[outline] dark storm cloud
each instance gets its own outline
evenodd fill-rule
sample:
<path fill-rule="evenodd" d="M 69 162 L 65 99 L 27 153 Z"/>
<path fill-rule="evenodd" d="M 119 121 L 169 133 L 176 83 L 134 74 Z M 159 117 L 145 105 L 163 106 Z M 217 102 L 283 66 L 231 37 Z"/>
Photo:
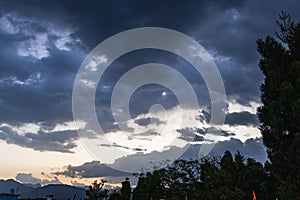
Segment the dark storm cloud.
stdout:
<path fill-rule="evenodd" d="M 238 112 L 230 113 L 226 114 L 225 123 L 225 124 L 229 124 L 231 126 L 243 125 L 247 126 L 251 125 L 252 126 L 257 126 L 259 124 L 258 119 L 256 115 L 246 111 L 242 112 Z"/>
<path fill-rule="evenodd" d="M 280 10 L 285 10 L 290 13 L 295 20 L 299 20 L 298 1 L 292 0 L 287 3 L 279 1 L 240 0 L 194 1 L 152 1 L 147 3 L 140 1 L 71 1 L 67 0 L 59 1 L 21 1 L 1 0 L 0 20 L 2 18 L 0 34 L 0 108 L 1 112 L 0 121 L 11 124 L 21 122 L 40 122 L 52 128 L 55 124 L 72 120 L 72 109 L 71 100 L 73 83 L 77 71 L 86 54 L 94 47 L 105 39 L 122 31 L 137 27 L 154 26 L 170 28 L 184 33 L 194 38 L 213 54 L 225 84 L 227 95 L 245 105 L 252 101 L 259 101 L 259 85 L 263 78 L 257 65 L 258 59 L 255 44 L 257 38 L 274 33 L 276 19 Z M 105 131 L 116 130 L 110 108 L 110 94 L 115 83 L 121 75 L 136 65 L 146 62 L 156 62 L 171 65 L 186 77 L 193 85 L 202 104 L 206 106 L 209 102 L 208 92 L 204 82 L 186 62 L 166 53 L 140 52 L 133 52 L 131 56 L 120 58 L 104 76 L 100 83 L 108 87 L 98 87 L 95 104 L 98 118 Z M 169 108 L 179 104 L 173 94 L 164 98 L 160 97 L 165 88 L 145 87 L 136 92 L 130 104 L 132 117 L 147 112 L 153 103 L 159 103 Z M 238 118 L 236 114 L 228 115 L 226 119 L 229 124 L 257 125 L 252 116 L 244 112 Z M 65 147 L 50 141 L 48 147 L 58 145 L 58 149 L 65 149 Z M 4 138 L 18 137 L 13 140 L 25 140 L 13 134 Z M 42 140 L 46 137 L 42 135 L 35 139 Z M 46 138 L 54 142 L 56 138 Z M 72 148 L 74 144 L 70 143 L 68 148 Z"/>
<path fill-rule="evenodd" d="M 277 27 L 275 21 L 282 10 L 286 10 L 293 16 L 295 20 L 299 20 L 300 16 L 299 13 L 295 7 L 298 1 L 290 1 L 287 3 L 283 3 L 279 1 L 272 2 L 270 1 L 245 1 L 239 6 L 235 6 L 230 9 L 214 10 L 207 17 L 207 19 L 196 28 L 195 33 L 202 44 L 213 52 L 216 51 L 215 59 L 224 80 L 227 95 L 235 95 L 236 101 L 242 104 L 246 104 L 250 101 L 257 101 L 259 98 L 259 85 L 262 81 L 263 77 L 257 66 L 258 54 L 256 50 L 256 40 L 267 35 L 274 35 L 274 31 Z M 254 87 L 253 82 L 256 86 Z"/>
<path fill-rule="evenodd" d="M 210 134 L 215 134 L 221 136 L 226 137 L 235 136 L 236 134 L 232 132 L 225 130 L 215 128 L 211 127 L 209 130 L 211 131 L 209 132 L 208 133 L 208 129 L 193 128 L 187 127 L 189 128 L 185 128 L 177 130 L 180 134 L 181 135 L 177 138 L 184 140 L 185 141 L 193 142 L 191 143 L 197 142 L 208 141 L 213 142 L 213 140 L 205 139 L 205 135 L 209 133 Z M 216 133 L 217 131 L 217 134 Z"/>
<path fill-rule="evenodd" d="M 234 136 L 237 134 L 223 130 L 221 132 L 221 136 L 227 137 L 230 136 Z"/>
<path fill-rule="evenodd" d="M 74 166 L 70 165 L 65 168 L 67 169 L 63 171 L 53 172 L 53 174 L 58 175 L 62 175 L 67 177 L 76 178 L 91 178 L 104 177 L 111 176 L 109 177 L 122 176 L 129 176 L 132 174 L 123 172 L 114 169 L 104 164 L 102 164 L 98 161 L 93 161 L 91 162 L 87 162 L 82 165 L 76 166 Z"/>
<path fill-rule="evenodd" d="M 0 57 L 2 61 L 0 65 L 0 108 L 1 112 L 0 121 L 9 123 L 20 122 L 35 122 L 48 121 L 45 123 L 52 123 L 72 120 L 71 105 L 71 94 L 76 70 L 84 55 L 79 49 L 81 48 L 80 42 L 73 36 L 74 30 L 66 25 L 64 26 L 59 21 L 47 20 L 41 16 L 23 15 L 20 10 L 9 11 L 10 3 L 0 2 L 6 9 L 1 10 L 0 23 L 0 36 L 1 40 Z M 13 2 L 17 5 L 22 2 Z M 36 80 L 32 79 L 36 76 Z"/>
<path fill-rule="evenodd" d="M 191 141 L 195 142 L 200 141 L 205 141 L 205 137 L 202 136 L 205 136 L 207 134 L 213 134 L 225 137 L 233 136 L 237 135 L 234 133 L 226 130 L 218 129 L 220 128 L 211 127 L 210 129 L 193 128 L 187 127 L 189 128 L 185 128 L 177 130 L 181 135 L 180 134 L 179 138 L 187 141 Z M 206 141 L 208 141 L 207 139 Z M 209 130 L 209 133 L 208 131 Z"/>
<path fill-rule="evenodd" d="M 202 109 L 202 110 L 199 111 L 199 115 L 195 118 L 198 120 L 200 120 L 198 121 L 205 123 L 203 122 L 209 123 L 210 117 L 211 117 L 209 112 L 206 111 Z"/>
<path fill-rule="evenodd" d="M 25 133 L 25 135 L 20 135 L 10 127 L 6 126 L 2 126 L 0 129 L 0 140 L 2 140 L 9 144 L 13 144 L 18 145 L 22 147 L 31 148 L 35 150 L 44 152 L 45 151 L 51 151 L 69 153 L 73 153 L 72 149 L 77 146 L 75 142 L 78 138 L 77 132 L 72 130 L 60 131 L 55 131 L 47 133 L 41 130 L 36 133 Z"/>
<path fill-rule="evenodd" d="M 129 150 L 137 151 L 138 152 L 147 151 L 147 149 L 136 148 L 132 148 L 125 146 L 119 145 L 115 143 L 111 144 L 99 144 L 99 146 L 108 147 L 114 147 L 121 148 Z"/>
<path fill-rule="evenodd" d="M 202 136 L 200 136 L 195 134 L 196 130 L 191 128 L 183 128 L 185 129 L 180 129 L 176 131 L 179 132 L 181 135 L 177 138 L 187 141 L 191 141 L 196 142 L 203 141 L 206 139 Z"/>
<path fill-rule="evenodd" d="M 40 17 L 48 20 L 52 19 L 56 21 L 61 20 L 65 23 L 70 23 L 80 27 L 78 34 L 89 47 L 94 47 L 99 42 L 113 34 L 132 28 L 144 26 L 159 26 L 172 28 L 181 31 L 192 30 L 192 29 L 205 21 L 210 12 L 214 12 L 229 9 L 243 5 L 244 1 L 235 0 L 225 1 L 220 0 L 216 1 L 195 1 L 189 0 L 184 2 L 178 1 L 154 1 L 146 3 L 136 0 L 128 2 L 120 1 L 89 1 L 88 3 L 83 1 L 70 1 L 67 0 L 63 1 L 39 2 L 33 1 L 29 2 L 15 1 L 5 1 L 2 3 L 6 11 L 15 12 L 20 12 L 25 15 L 32 17 L 40 16 Z"/>
<path fill-rule="evenodd" d="M 140 126 L 146 126 L 150 124 L 151 123 L 153 123 L 157 125 L 164 124 L 166 123 L 162 121 L 158 118 L 152 117 L 151 118 L 149 117 L 145 118 L 140 118 L 135 120 L 134 122 Z"/>
<path fill-rule="evenodd" d="M 150 124 L 151 120 L 151 118 L 150 117 L 146 118 L 136 119 L 135 122 L 137 124 L 140 126 L 145 126 L 149 124 Z"/>

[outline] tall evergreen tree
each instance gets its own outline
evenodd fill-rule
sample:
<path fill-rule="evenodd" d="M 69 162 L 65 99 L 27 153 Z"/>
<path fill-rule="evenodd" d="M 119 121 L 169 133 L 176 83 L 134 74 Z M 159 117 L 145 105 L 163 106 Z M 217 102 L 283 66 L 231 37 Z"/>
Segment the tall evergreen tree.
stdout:
<path fill-rule="evenodd" d="M 300 23 L 294 23 L 289 15 L 284 12 L 282 12 L 277 23 L 280 30 L 276 34 L 278 39 L 268 36 L 264 39 L 257 40 L 257 49 L 261 56 L 259 64 L 260 68 L 265 76 L 265 80 L 261 87 L 261 100 L 263 104 L 258 110 L 258 114 L 261 124 L 260 128 L 265 146 L 267 147 L 268 155 L 272 164 L 271 167 L 271 172 L 280 183 L 279 193 L 282 199 L 297 199 L 300 195 L 300 104 Z"/>

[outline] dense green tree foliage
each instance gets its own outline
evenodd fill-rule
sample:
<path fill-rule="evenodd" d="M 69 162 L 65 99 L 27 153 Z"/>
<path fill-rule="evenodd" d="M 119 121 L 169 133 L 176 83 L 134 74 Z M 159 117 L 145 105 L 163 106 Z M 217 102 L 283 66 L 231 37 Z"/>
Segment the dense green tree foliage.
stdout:
<path fill-rule="evenodd" d="M 279 181 L 280 185 L 278 189 L 281 199 L 300 199 L 300 106 L 300 23 L 294 23 L 286 13 L 282 12 L 277 23 L 280 30 L 276 34 L 278 39 L 268 36 L 264 39 L 257 40 L 257 49 L 261 56 L 259 64 L 260 68 L 265 76 L 265 80 L 261 87 L 261 100 L 263 104 L 258 110 L 258 115 L 261 122 L 260 127 L 264 143 L 267 148 L 269 158 L 271 162 L 270 170 L 275 179 Z"/>
<path fill-rule="evenodd" d="M 138 184 L 133 193 L 133 200 L 164 199 L 170 199 L 185 200 L 186 198 L 190 200 L 205 199 L 211 200 L 224 199 L 237 200 L 252 199 L 252 193 L 254 190 L 258 199 L 276 199 L 275 193 L 271 194 L 270 195 L 267 187 L 271 184 L 271 177 L 267 169 L 260 163 L 251 158 L 245 159 L 239 152 L 233 156 L 229 151 L 226 151 L 221 159 L 213 158 L 205 158 L 200 161 L 194 160 L 187 161 L 183 160 L 178 160 L 164 169 L 156 170 L 152 173 L 142 174 L 140 175 Z M 265 166 L 270 166 L 267 162 Z"/>

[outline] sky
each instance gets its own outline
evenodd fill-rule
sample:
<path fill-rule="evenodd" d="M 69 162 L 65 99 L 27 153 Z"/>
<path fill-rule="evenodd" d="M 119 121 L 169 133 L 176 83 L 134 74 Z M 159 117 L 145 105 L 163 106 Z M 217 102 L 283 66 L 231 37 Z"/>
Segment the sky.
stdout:
<path fill-rule="evenodd" d="M 236 0 L 220 1 L 193 0 L 183 1 L 69 1 L 65 0 L 55 1 L 29 1 L 0 0 L 0 150 L 1 154 L 0 179 L 12 178 L 24 183 L 65 183 L 75 185 L 88 184 L 96 178 L 103 177 L 113 184 L 136 172 L 153 169 L 160 165 L 169 158 L 199 158 L 199 150 L 203 144 L 215 144 L 213 149 L 208 152 L 210 156 L 219 155 L 228 149 L 233 152 L 240 151 L 247 157 L 252 157 L 263 163 L 267 158 L 259 130 L 259 121 L 256 116 L 256 109 L 261 105 L 259 87 L 264 78 L 258 67 L 259 56 L 256 50 L 256 40 L 270 35 L 274 36 L 278 14 L 283 10 L 288 12 L 295 21 L 299 21 L 300 17 L 298 10 L 300 2 L 296 0 L 284 1 Z M 97 84 L 88 80 L 75 81 L 80 69 L 84 67 L 84 63 L 90 61 L 88 66 L 91 71 L 97 71 L 107 59 L 104 54 L 85 60 L 92 50 L 108 38 L 127 30 L 145 27 L 158 27 L 170 29 L 184 34 L 194 40 L 204 48 L 217 68 L 224 86 L 226 97 L 225 120 L 223 125 L 214 125 L 210 123 L 212 106 L 210 89 L 206 81 L 189 62 L 175 53 L 159 49 L 143 49 L 127 52 L 113 61 L 105 71 Z M 116 102 L 125 102 L 129 110 L 130 117 L 119 121 L 115 118 L 125 110 L 112 107 L 112 96 L 119 80 L 123 78 L 136 67 L 148 63 L 158 63 L 172 67 L 170 71 L 143 73 L 130 79 L 148 80 L 154 78 L 168 82 L 170 87 L 153 83 L 139 86 L 131 94 L 129 99 L 123 99 L 132 87 L 131 83 L 121 85 L 120 90 L 125 96 L 116 96 Z M 102 131 L 89 134 L 85 131 L 89 124 L 85 119 L 74 121 L 72 106 L 75 82 L 95 89 L 93 109 Z M 180 77 L 187 81 L 195 96 L 198 107 L 181 106 L 180 97 L 193 98 L 192 94 L 188 94 Z M 119 49 L 122 44 L 112 44 L 111 49 Z M 184 51 L 184 46 L 177 46 L 177 51 Z M 84 98 L 85 92 L 78 94 Z"/>

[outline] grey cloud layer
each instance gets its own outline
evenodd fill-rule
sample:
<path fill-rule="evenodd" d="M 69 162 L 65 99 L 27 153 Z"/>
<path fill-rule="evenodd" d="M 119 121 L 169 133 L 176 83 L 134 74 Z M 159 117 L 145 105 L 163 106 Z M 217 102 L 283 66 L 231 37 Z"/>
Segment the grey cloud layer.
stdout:
<path fill-rule="evenodd" d="M 98 161 L 91 161 L 93 162 L 89 162 L 82 164 L 84 165 L 74 166 L 70 165 L 65 168 L 67 169 L 63 171 L 53 172 L 53 174 L 58 175 L 62 175 L 67 177 L 76 178 L 85 178 L 104 177 L 109 176 L 111 177 L 128 176 L 132 174 L 128 173 L 127 173 L 116 170 L 107 166 L 108 165 L 102 164 Z"/>
<path fill-rule="evenodd" d="M 242 111 L 244 112 L 239 112 L 229 113 L 227 114 L 225 120 L 225 124 L 229 124 L 230 126 L 239 125 L 243 125 L 250 126 L 248 125 L 257 126 L 259 124 L 258 119 L 256 115 L 246 111 Z"/>
<path fill-rule="evenodd" d="M 258 58 L 255 45 L 255 40 L 268 34 L 273 34 L 278 13 L 282 10 L 288 11 L 297 21 L 300 17 L 298 10 L 299 2 L 294 0 L 288 2 L 274 1 L 245 0 L 213 1 L 157 1 L 149 2 L 133 1 L 129 3 L 124 1 L 91 1 L 87 2 L 81 1 L 19 1 L 1 0 L 0 5 L 1 28 L 0 33 L 0 123 L 7 123 L 12 125 L 16 123 L 40 122 L 51 129 L 56 124 L 72 120 L 71 96 L 74 79 L 77 71 L 86 54 L 100 42 L 112 35 L 128 29 L 145 26 L 156 26 L 174 29 L 189 35 L 198 41 L 213 54 L 224 81 L 227 94 L 242 104 L 246 104 L 250 101 L 257 101 L 259 97 L 259 85 L 263 78 L 257 66 Z M 181 72 L 192 84 L 198 95 L 199 101 L 204 105 L 209 104 L 209 95 L 201 76 L 195 75 L 195 71 L 185 61 L 165 52 L 146 50 L 142 52 L 133 52 L 125 55 L 115 62 L 100 82 L 104 87 L 99 87 L 96 97 L 96 109 L 98 117 L 106 131 L 116 130 L 110 109 L 110 97 L 113 86 L 121 75 L 136 65 L 148 62 L 156 62 L 170 65 Z M 11 143 L 41 151 L 49 150 L 53 151 L 70 152 L 76 146 L 74 142 L 77 138 L 76 134 L 71 131 L 56 133 L 48 133 L 40 132 L 36 135 L 31 133 L 20 136 L 8 128 L 2 127 L 0 134 L 0 139 Z M 131 114 L 135 116 L 147 112 L 153 103 L 160 103 L 167 108 L 173 107 L 178 103 L 175 97 L 165 87 L 150 86 L 138 89 L 131 100 Z M 228 114 L 226 118 L 226 123 L 232 126 L 239 125 L 257 126 L 258 122 L 254 115 L 249 112 Z M 141 120 L 136 123 L 144 124 L 148 120 Z M 167 94 L 165 98 L 161 95 L 165 90 Z M 231 134 L 224 132 L 224 136 Z M 200 136 L 197 140 L 203 140 Z"/>
<path fill-rule="evenodd" d="M 2 126 L 0 129 L 0 139 L 5 141 L 9 144 L 14 144 L 18 145 L 22 147 L 31 148 L 38 151 L 54 151 L 68 153 L 73 153 L 72 149 L 77 146 L 75 142 L 78 138 L 78 135 L 76 131 L 72 130 L 61 131 L 45 132 L 41 130 L 36 133 L 31 133 L 29 132 L 24 135 L 21 135 L 15 131 L 10 127 L 6 126 Z"/>

